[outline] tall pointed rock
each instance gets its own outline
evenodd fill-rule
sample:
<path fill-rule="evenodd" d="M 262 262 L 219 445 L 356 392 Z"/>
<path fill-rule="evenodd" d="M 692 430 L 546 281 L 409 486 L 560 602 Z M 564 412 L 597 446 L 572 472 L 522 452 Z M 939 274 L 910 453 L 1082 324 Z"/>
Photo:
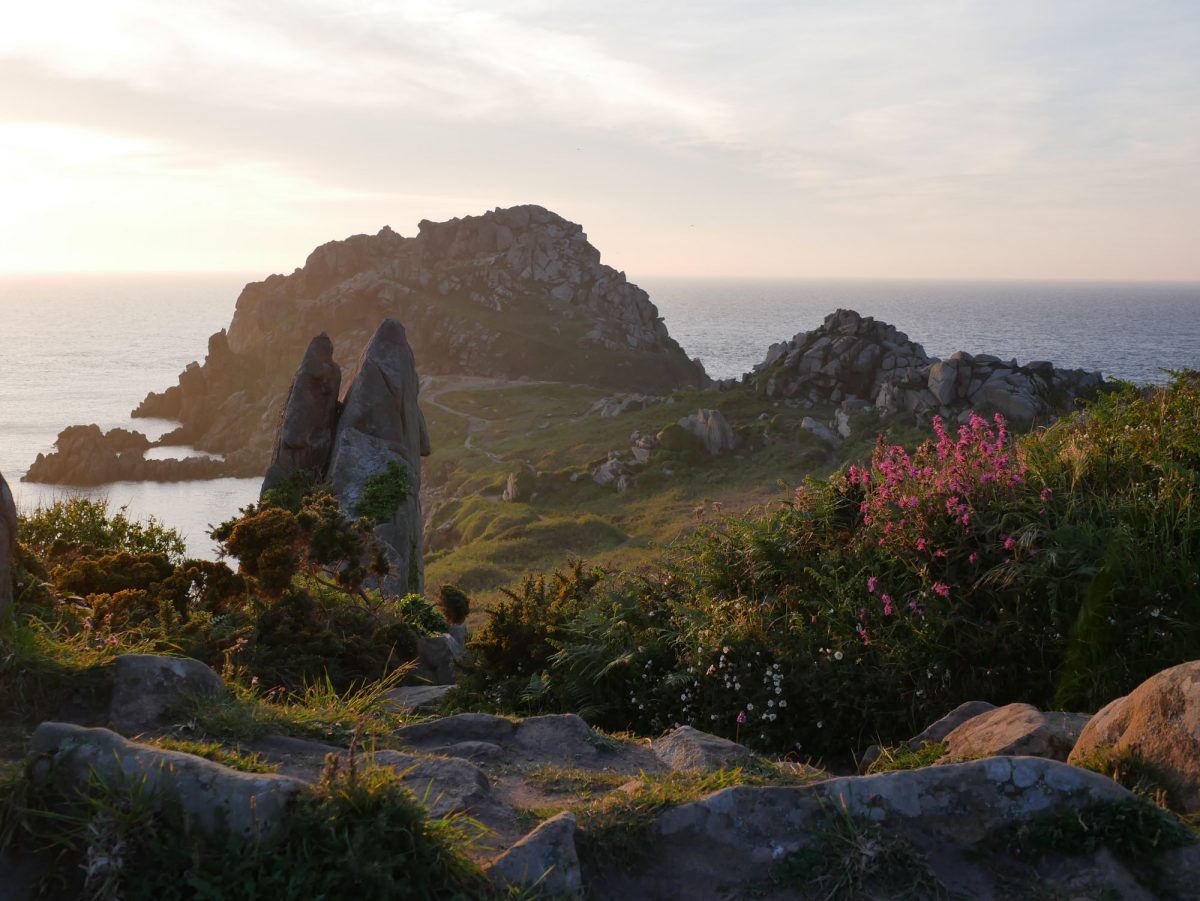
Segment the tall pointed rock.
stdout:
<path fill-rule="evenodd" d="M 333 344 L 327 334 L 323 332 L 311 340 L 290 388 L 273 451 L 271 463 L 264 478 L 262 489 L 263 495 L 297 472 L 308 471 L 320 479 L 328 466 L 337 419 L 341 372 L 333 357 Z"/>
<path fill-rule="evenodd" d="M 388 593 L 423 592 L 422 520 L 420 499 L 421 457 L 430 453 L 429 438 L 418 403 L 419 382 L 413 353 L 403 324 L 388 318 L 382 322 L 362 354 L 344 393 L 326 476 L 332 491 L 349 514 L 359 513 L 364 491 L 372 478 L 385 476 L 392 461 L 402 470 L 407 490 L 392 515 L 376 527 L 375 534 L 390 559 L 391 571 L 382 588 Z"/>

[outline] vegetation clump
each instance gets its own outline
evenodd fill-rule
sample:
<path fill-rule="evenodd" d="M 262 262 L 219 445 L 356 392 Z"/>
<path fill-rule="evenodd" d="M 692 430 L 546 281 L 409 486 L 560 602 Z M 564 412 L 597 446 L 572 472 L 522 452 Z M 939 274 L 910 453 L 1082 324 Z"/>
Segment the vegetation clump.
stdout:
<path fill-rule="evenodd" d="M 375 524 L 381 524 L 392 519 L 407 496 L 409 489 L 407 468 L 402 468 L 396 460 L 389 460 L 384 470 L 367 478 L 356 510 L 357 514 Z"/>

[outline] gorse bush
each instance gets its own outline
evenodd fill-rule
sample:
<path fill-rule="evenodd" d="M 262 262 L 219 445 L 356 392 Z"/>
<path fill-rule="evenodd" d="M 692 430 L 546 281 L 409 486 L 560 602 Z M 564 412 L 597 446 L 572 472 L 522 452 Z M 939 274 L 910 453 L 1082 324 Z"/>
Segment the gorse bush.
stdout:
<path fill-rule="evenodd" d="M 49 506 L 19 517 L 18 530 L 24 545 L 44 559 L 66 551 L 83 552 L 98 555 L 126 552 L 133 554 L 160 554 L 177 563 L 184 555 L 186 545 L 178 532 L 163 525 L 153 518 L 143 523 L 128 519 L 126 506 L 112 512 L 107 501 L 82 498 L 58 500 Z"/>
<path fill-rule="evenodd" d="M 1095 710 L 1162 668 L 1200 656 L 1200 515 L 1195 512 L 1200 477 L 1200 375 L 1182 372 L 1165 388 L 1142 392 L 1127 387 L 1041 433 L 1014 440 L 1002 419 L 973 417 L 952 433 L 935 420 L 935 438 L 912 451 L 880 441 L 870 461 L 804 485 L 789 503 L 759 516 L 726 520 L 701 530 L 648 578 L 640 579 L 577 567 L 548 579 L 531 579 L 497 606 L 474 641 L 465 690 L 492 707 L 526 711 L 575 710 L 608 727 L 653 730 L 684 722 L 776 751 L 844 755 L 879 739 L 895 744 L 965 700 L 1024 701 L 1046 708 Z"/>

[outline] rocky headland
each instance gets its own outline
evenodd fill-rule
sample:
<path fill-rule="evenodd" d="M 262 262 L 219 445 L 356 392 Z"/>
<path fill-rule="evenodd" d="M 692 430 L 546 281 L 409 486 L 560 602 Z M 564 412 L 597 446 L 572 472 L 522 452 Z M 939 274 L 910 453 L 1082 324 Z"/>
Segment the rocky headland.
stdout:
<path fill-rule="evenodd" d="M 828 316 L 820 327 L 771 346 L 764 361 L 742 379 L 771 398 L 805 403 L 840 405 L 839 426 L 846 415 L 871 406 L 885 414 L 910 413 L 924 420 L 934 414 L 965 421 L 972 412 L 999 412 L 1016 425 L 1027 426 L 1059 417 L 1075 408 L 1078 398 L 1093 398 L 1105 383 L 1101 373 L 1056 368 L 1053 363 L 1042 361 L 1024 364 L 987 354 L 955 353 L 944 361 L 929 356 L 921 345 L 893 326 L 850 310 L 839 310 Z"/>
<path fill-rule="evenodd" d="M 205 361 L 188 365 L 175 387 L 147 396 L 133 415 L 177 419 L 182 426 L 166 440 L 224 454 L 249 449 L 265 462 L 295 364 L 313 334 L 328 333 L 338 360 L 355 360 L 383 318 L 402 320 L 425 373 L 537 379 L 660 392 L 708 383 L 702 365 L 689 359 L 667 330 L 645 291 L 627 281 L 625 275 L 604 264 L 580 226 L 538 206 L 527 205 L 441 222 L 421 221 L 416 237 L 403 237 L 385 226 L 377 235 L 360 235 L 320 246 L 291 276 L 275 275 L 243 289 L 230 327 L 211 336 Z"/>

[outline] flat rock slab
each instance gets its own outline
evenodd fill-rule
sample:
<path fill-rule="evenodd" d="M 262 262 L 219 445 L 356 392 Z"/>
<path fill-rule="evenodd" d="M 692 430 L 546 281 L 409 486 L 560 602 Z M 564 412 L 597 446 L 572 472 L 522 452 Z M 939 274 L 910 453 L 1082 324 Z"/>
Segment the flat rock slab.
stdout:
<path fill-rule="evenodd" d="M 371 759 L 377 765 L 390 768 L 400 776 L 402 781 L 424 805 L 433 817 L 443 817 L 452 813 L 476 811 L 491 801 L 491 787 L 488 778 L 478 767 L 464 759 L 418 757 L 397 751 L 386 750 L 376 752 Z"/>
<path fill-rule="evenodd" d="M 1113 701 L 1096 714 L 1085 727 L 1070 755 L 1071 762 L 1082 762 L 1094 757 L 1131 752 L 1151 768 L 1166 785 L 1177 808 L 1188 813 L 1200 812 L 1200 661 L 1193 661 L 1164 670 L 1144 682 L 1127 696 Z"/>
<path fill-rule="evenodd" d="M 1030 757 L 1000 757 L 946 766 L 868 776 L 841 777 L 803 787 L 733 787 L 662 813 L 646 840 L 645 866 L 631 873 L 612 866 L 594 874 L 585 862 L 584 870 L 592 895 L 597 898 L 720 899 L 743 897 L 742 888 L 765 883 L 775 863 L 810 846 L 835 811 L 844 811 L 856 820 L 878 823 L 884 831 L 901 835 L 928 853 L 937 851 L 938 859 L 930 861 L 947 886 L 957 890 L 968 887 L 968 898 L 1005 897 L 987 890 L 986 883 L 967 887 L 963 867 L 979 869 L 980 862 L 969 863 L 971 851 L 998 829 L 1047 811 L 1076 811 L 1096 803 L 1132 800 L 1135 796 L 1106 777 L 1052 760 Z M 778 888 L 766 897 L 794 897 Z"/>
<path fill-rule="evenodd" d="M 441 685 L 402 686 L 391 690 L 387 693 L 388 699 L 396 709 L 402 712 L 431 712 L 437 710 L 446 694 L 452 690 L 454 685 Z"/>
<path fill-rule="evenodd" d="M 1042 712 L 1027 704 L 1009 704 L 968 719 L 944 736 L 948 749 L 945 761 L 961 758 L 998 756 L 1035 756 L 1065 761 L 1090 718 L 1091 714 Z"/>
<path fill-rule="evenodd" d="M 304 786 L 300 781 L 282 775 L 246 773 L 189 754 L 165 750 L 129 741 L 109 730 L 58 723 L 44 723 L 35 730 L 30 742 L 30 766 L 33 779 L 69 792 L 84 788 L 94 774 L 111 787 L 144 780 L 148 788 L 175 794 L 186 817 L 205 833 L 216 834 L 223 825 L 240 834 L 271 833 L 282 821 L 290 801 Z"/>

